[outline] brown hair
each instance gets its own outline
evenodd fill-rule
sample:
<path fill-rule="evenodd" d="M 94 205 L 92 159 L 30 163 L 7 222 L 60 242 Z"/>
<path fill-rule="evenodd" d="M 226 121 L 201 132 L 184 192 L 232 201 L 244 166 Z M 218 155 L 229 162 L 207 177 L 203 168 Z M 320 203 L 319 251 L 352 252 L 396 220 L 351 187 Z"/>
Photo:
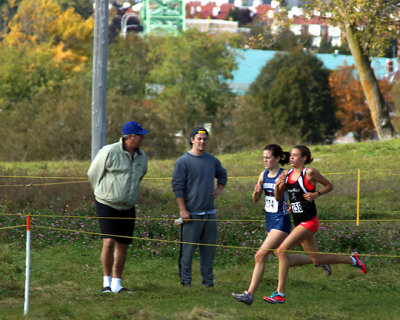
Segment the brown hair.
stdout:
<path fill-rule="evenodd" d="M 306 159 L 305 164 L 309 164 L 313 162 L 314 159 L 312 158 L 310 149 L 307 147 L 303 145 L 297 145 L 292 148 L 294 149 L 299 149 L 302 157 L 306 156 Z"/>
<path fill-rule="evenodd" d="M 288 152 L 283 151 L 281 147 L 279 145 L 273 144 L 268 144 L 264 149 L 264 151 L 267 150 L 272 152 L 272 154 L 275 158 L 280 157 L 280 159 L 279 163 L 282 165 L 288 164 L 290 159 L 290 153 Z"/>

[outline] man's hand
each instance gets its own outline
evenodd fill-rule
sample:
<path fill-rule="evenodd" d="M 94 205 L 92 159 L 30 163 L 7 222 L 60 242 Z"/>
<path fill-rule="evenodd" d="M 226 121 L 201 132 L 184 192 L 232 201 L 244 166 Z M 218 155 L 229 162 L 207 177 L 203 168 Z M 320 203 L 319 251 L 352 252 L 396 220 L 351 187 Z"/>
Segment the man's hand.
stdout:
<path fill-rule="evenodd" d="M 190 222 L 190 215 L 188 211 L 186 210 L 181 210 L 180 212 L 180 216 L 183 220 L 184 223 L 186 223 Z"/>
<path fill-rule="evenodd" d="M 216 198 L 222 194 L 223 192 L 223 188 L 225 188 L 221 185 L 218 185 L 216 189 L 213 190 L 213 194 L 214 198 Z"/>

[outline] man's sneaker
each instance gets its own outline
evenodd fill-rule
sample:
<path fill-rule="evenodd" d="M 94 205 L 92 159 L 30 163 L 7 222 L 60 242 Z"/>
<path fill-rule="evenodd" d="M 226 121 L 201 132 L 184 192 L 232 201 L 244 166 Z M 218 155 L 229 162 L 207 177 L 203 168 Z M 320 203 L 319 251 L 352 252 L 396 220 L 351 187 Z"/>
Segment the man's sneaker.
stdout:
<path fill-rule="evenodd" d="M 242 302 L 250 306 L 253 302 L 254 299 L 253 298 L 248 292 L 249 291 L 245 291 L 241 294 L 236 293 L 232 293 L 232 295 L 237 301 Z"/>
<path fill-rule="evenodd" d="M 109 286 L 104 287 L 102 289 L 102 293 L 107 293 L 111 292 L 111 287 Z"/>
<path fill-rule="evenodd" d="M 267 302 L 272 304 L 281 303 L 285 303 L 285 295 L 282 296 L 281 294 L 276 291 L 269 297 L 265 296 L 262 298 Z"/>
<path fill-rule="evenodd" d="M 357 252 L 354 252 L 351 257 L 355 260 L 356 264 L 354 264 L 354 266 L 360 269 L 361 269 L 362 273 L 366 274 L 367 273 L 367 269 L 365 263 L 362 261 Z"/>
<path fill-rule="evenodd" d="M 129 293 L 132 291 L 127 288 L 123 287 L 122 286 L 119 290 L 113 291 L 110 287 L 111 292 L 116 293 L 120 293 L 125 292 Z"/>
<path fill-rule="evenodd" d="M 327 274 L 327 275 L 331 275 L 332 274 L 332 270 L 330 265 L 329 264 L 326 264 L 322 265 L 315 265 L 315 267 L 319 267 L 323 269 Z"/>

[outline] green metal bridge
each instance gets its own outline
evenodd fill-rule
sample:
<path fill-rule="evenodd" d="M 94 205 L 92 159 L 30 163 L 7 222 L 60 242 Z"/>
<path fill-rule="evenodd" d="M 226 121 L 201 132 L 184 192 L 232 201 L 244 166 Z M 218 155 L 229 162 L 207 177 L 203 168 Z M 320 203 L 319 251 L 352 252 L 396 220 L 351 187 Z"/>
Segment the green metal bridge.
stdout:
<path fill-rule="evenodd" d="M 185 21 L 186 17 L 185 12 L 185 8 L 183 0 L 143 0 L 143 6 L 141 12 L 141 20 L 143 27 L 143 33 L 160 33 L 164 32 L 171 33 L 169 32 L 175 33 L 182 30 L 185 30 Z"/>

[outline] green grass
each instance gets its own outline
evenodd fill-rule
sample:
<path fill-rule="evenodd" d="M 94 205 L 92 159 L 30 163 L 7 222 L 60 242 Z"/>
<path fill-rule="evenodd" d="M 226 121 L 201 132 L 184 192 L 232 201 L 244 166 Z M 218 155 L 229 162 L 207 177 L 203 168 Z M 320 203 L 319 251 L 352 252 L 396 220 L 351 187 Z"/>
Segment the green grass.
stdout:
<path fill-rule="evenodd" d="M 398 162 L 400 153 L 400 139 L 387 141 L 325 146 L 312 146 L 311 148 L 315 161 L 311 164 L 332 180 L 335 190 L 317 201 L 321 219 L 355 219 L 357 206 L 357 170 L 361 169 L 360 198 L 360 219 L 395 219 L 400 215 L 396 199 L 400 191 Z M 41 185 L 28 188 L 0 188 L 0 207 L 7 211 L 30 208 L 38 209 L 46 208 L 61 209 L 67 205 L 71 208 L 77 208 L 86 204 L 81 198 L 92 200 L 91 191 L 88 183 L 65 184 L 69 179 L 54 179 L 8 178 L 3 180 L 5 184 L 14 185 Z M 217 203 L 220 217 L 230 217 L 233 211 L 244 219 L 260 214 L 260 205 L 252 203 L 250 195 L 259 174 L 263 170 L 262 149 L 235 154 L 229 154 L 218 156 L 228 171 L 229 179 L 225 194 Z M 140 202 L 145 208 L 149 208 L 152 214 L 172 213 L 176 208 L 171 190 L 170 181 L 175 159 L 150 161 L 148 173 L 143 183 L 142 194 Z M 89 162 L 72 161 L 74 162 L 59 161 L 61 162 L 0 163 L 0 174 L 8 176 L 77 177 L 85 178 Z M 50 183 L 60 183 L 60 185 L 44 185 Z"/>
<path fill-rule="evenodd" d="M 267 262 L 267 270 L 253 305 L 249 307 L 238 303 L 229 296 L 232 291 L 239 292 L 247 288 L 251 277 L 254 250 L 218 248 L 215 269 L 216 287 L 208 290 L 201 288 L 197 255 L 194 262 L 194 283 L 192 288 L 180 288 L 177 261 L 178 245 L 144 240 L 134 240 L 126 266 L 123 284 L 134 290 L 131 294 L 103 295 L 99 292 L 101 286 L 100 241 L 94 236 L 49 231 L 38 227 L 56 224 L 59 228 L 76 229 L 98 232 L 97 223 L 94 219 L 66 219 L 71 215 L 94 217 L 93 196 L 88 183 L 65 184 L 69 179 L 2 178 L 1 184 L 22 186 L 0 188 L 0 213 L 36 214 L 32 236 L 31 304 L 28 319 L 351 319 L 398 319 L 400 312 L 400 258 L 399 214 L 400 172 L 399 165 L 400 139 L 388 141 L 311 147 L 314 159 L 312 166 L 316 167 L 334 183 L 335 190 L 316 201 L 320 220 L 356 219 L 357 201 L 357 170 L 361 169 L 360 218 L 367 221 L 356 227 L 354 221 L 347 223 L 323 222 L 317 236 L 321 251 L 348 253 L 356 248 L 365 256 L 370 271 L 365 276 L 357 269 L 346 266 L 333 266 L 333 276 L 328 277 L 319 269 L 307 266 L 291 270 L 287 287 L 288 301 L 283 305 L 269 305 L 262 301 L 262 295 L 271 293 L 276 288 L 277 274 L 277 260 L 272 256 Z M 1 227 L 24 224 L 23 215 L 5 216 L 0 215 L 0 319 L 23 319 L 25 257 L 24 246 L 24 229 L 6 230 Z M 251 193 L 258 176 L 263 169 L 262 149 L 246 152 L 219 156 L 230 178 L 223 196 L 216 200 L 219 219 L 263 219 L 262 203 L 254 204 L 251 200 Z M 150 161 L 147 178 L 167 178 L 144 180 L 138 210 L 138 217 L 172 219 L 179 213 L 171 190 L 170 179 L 175 159 Z M 89 162 L 61 162 L 0 163 L 0 176 L 85 177 Z M 265 235 L 263 223 L 220 222 L 219 244 L 258 248 Z M 178 236 L 178 229 L 169 221 L 138 221 L 135 236 L 142 238 L 167 239 L 174 241 Z M 25 186 L 49 183 L 60 182 L 59 185 Z M 54 215 L 57 219 L 40 217 L 44 214 Z M 397 222 L 375 222 L 389 219 Z"/>
<path fill-rule="evenodd" d="M 311 164 L 329 178 L 333 183 L 335 187 L 334 191 L 317 201 L 320 219 L 356 219 L 358 170 L 360 168 L 360 219 L 398 219 L 400 213 L 396 195 L 400 193 L 400 183 L 398 183 L 400 174 L 399 162 L 400 154 L 400 138 L 388 141 L 379 141 L 337 145 L 321 146 L 310 146 L 315 161 Z M 262 149 L 242 153 L 221 155 L 220 160 L 227 169 L 229 178 L 224 197 L 218 199 L 219 217 L 229 217 L 234 212 L 244 218 L 249 218 L 259 214 L 260 205 L 252 203 L 250 195 L 259 174 L 264 169 L 262 158 Z M 145 194 L 142 199 L 145 203 L 152 202 L 157 202 L 159 196 L 153 191 L 161 188 L 170 192 L 170 179 L 164 180 L 145 180 L 143 185 Z M 170 177 L 175 159 L 170 160 L 157 160 L 150 163 L 147 178 Z M 174 199 L 172 193 L 166 192 L 165 199 L 169 200 Z M 284 150 L 290 150 L 290 146 L 286 146 Z"/>
<path fill-rule="evenodd" d="M 182 288 L 178 277 L 177 258 L 169 259 L 139 258 L 129 254 L 124 277 L 124 285 L 134 290 L 128 294 L 101 294 L 101 268 L 99 258 L 99 248 L 89 249 L 83 245 L 70 245 L 57 246 L 32 251 L 30 305 L 28 319 L 266 319 L 397 319 L 400 311 L 400 279 L 397 271 L 388 268 L 379 273 L 368 273 L 364 276 L 358 269 L 347 266 L 334 266 L 332 275 L 328 277 L 322 270 L 309 266 L 291 269 L 287 289 L 287 303 L 283 305 L 269 305 L 262 300 L 262 296 L 273 291 L 276 285 L 277 269 L 277 259 L 271 256 L 267 262 L 266 273 L 252 306 L 248 307 L 235 301 L 229 294 L 247 289 L 253 266 L 252 262 L 240 264 L 223 264 L 217 259 L 215 270 L 216 284 L 214 288 L 206 289 L 201 286 L 197 257 L 194 263 L 193 284 L 192 288 Z M 0 319 L 22 319 L 24 302 L 24 252 L 12 245 L 0 247 L 1 264 Z"/>

